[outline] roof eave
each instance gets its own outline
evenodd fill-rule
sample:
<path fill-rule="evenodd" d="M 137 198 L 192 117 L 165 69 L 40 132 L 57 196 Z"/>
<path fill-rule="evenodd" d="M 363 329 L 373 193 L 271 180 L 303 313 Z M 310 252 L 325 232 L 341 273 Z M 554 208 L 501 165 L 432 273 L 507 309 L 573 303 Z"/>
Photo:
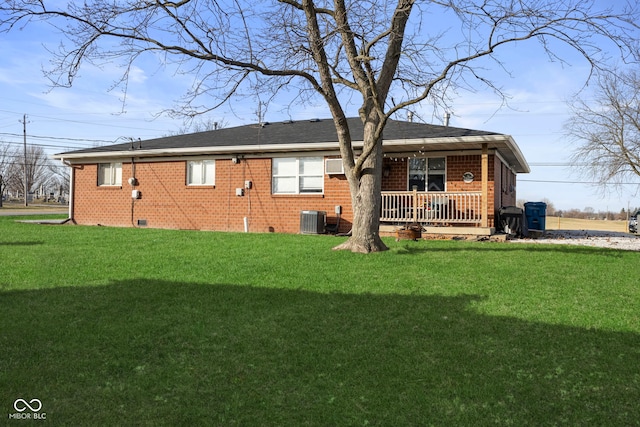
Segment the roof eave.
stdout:
<path fill-rule="evenodd" d="M 144 149 L 113 151 L 98 151 L 74 153 L 59 153 L 52 156 L 54 159 L 75 160 L 79 160 L 109 158 L 130 158 L 132 157 L 141 158 L 177 156 L 214 155 L 257 153 L 292 152 L 334 150 L 338 150 L 339 146 L 337 142 L 324 142 L 322 143 L 286 144 L 256 145 L 220 146 L 157 149 Z"/>
<path fill-rule="evenodd" d="M 84 161 L 98 161 L 102 159 L 149 158 L 184 156 L 211 155 L 239 155 L 243 154 L 305 152 L 339 150 L 339 144 L 336 140 L 332 142 L 253 145 L 216 146 L 157 149 L 143 149 L 112 151 L 97 151 L 73 153 L 59 153 L 52 156 L 53 158 L 74 163 L 80 163 Z M 504 150 L 510 154 L 509 158 L 515 162 L 511 166 L 519 173 L 529 173 L 530 169 L 521 151 L 511 136 L 502 134 L 491 134 L 471 136 L 405 139 L 384 140 L 383 149 L 386 152 L 397 150 L 402 150 L 406 151 L 418 147 L 424 147 L 425 151 L 431 151 L 435 148 L 443 151 L 455 149 L 459 149 L 461 145 L 466 149 L 473 149 L 480 148 L 485 142 L 492 149 Z M 363 141 L 353 141 L 354 148 L 362 148 Z"/>

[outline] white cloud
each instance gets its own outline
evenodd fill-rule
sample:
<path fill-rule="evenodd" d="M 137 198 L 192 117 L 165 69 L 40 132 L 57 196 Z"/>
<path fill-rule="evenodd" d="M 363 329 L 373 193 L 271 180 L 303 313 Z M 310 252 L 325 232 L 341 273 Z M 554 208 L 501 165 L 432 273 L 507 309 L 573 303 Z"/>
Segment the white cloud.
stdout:
<path fill-rule="evenodd" d="M 147 79 L 147 77 L 145 71 L 137 66 L 133 65 L 135 66 L 132 66 L 129 72 L 129 79 L 130 83 L 144 83 Z"/>

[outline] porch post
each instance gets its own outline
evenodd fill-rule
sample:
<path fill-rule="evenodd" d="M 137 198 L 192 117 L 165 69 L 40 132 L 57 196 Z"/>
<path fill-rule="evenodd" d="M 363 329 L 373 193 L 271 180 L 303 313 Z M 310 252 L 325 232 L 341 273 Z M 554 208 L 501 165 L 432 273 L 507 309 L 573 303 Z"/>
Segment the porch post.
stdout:
<path fill-rule="evenodd" d="M 481 167 L 482 195 L 481 208 L 481 227 L 486 228 L 488 227 L 488 193 L 489 195 L 488 186 L 488 146 L 487 142 L 482 144 Z"/>
<path fill-rule="evenodd" d="M 418 210 L 417 204 L 418 199 L 417 196 L 418 189 L 417 191 L 417 186 L 413 186 L 413 204 L 412 202 L 413 210 L 413 223 L 416 223 L 417 221 L 417 208 Z"/>

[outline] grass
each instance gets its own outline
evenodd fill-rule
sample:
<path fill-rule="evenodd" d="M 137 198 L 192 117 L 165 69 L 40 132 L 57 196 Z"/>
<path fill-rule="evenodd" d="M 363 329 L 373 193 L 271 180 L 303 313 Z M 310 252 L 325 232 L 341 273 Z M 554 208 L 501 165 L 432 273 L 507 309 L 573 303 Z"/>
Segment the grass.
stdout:
<path fill-rule="evenodd" d="M 4 267 L 0 280 L 0 380 L 1 408 L 12 414 L 15 399 L 41 399 L 48 423 L 55 425 L 253 425 L 277 426 L 410 425 L 640 425 L 640 288 L 640 253 L 585 247 L 449 241 L 409 242 L 386 241 L 392 250 L 367 256 L 330 251 L 339 237 L 227 233 L 22 224 L 0 217 L 0 258 Z M 4 418 L 10 426 L 19 422 Z"/>

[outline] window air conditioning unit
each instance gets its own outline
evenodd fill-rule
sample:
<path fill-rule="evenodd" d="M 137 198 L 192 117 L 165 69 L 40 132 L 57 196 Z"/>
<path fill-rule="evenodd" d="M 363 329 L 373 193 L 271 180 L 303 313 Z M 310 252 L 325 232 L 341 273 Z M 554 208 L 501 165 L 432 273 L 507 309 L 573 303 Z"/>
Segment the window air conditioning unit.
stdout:
<path fill-rule="evenodd" d="M 325 159 L 325 171 L 327 175 L 333 175 L 344 174 L 343 164 L 341 158 L 336 158 L 338 159 Z"/>
<path fill-rule="evenodd" d="M 326 213 L 325 211 L 301 211 L 300 216 L 300 234 L 325 234 Z"/>

